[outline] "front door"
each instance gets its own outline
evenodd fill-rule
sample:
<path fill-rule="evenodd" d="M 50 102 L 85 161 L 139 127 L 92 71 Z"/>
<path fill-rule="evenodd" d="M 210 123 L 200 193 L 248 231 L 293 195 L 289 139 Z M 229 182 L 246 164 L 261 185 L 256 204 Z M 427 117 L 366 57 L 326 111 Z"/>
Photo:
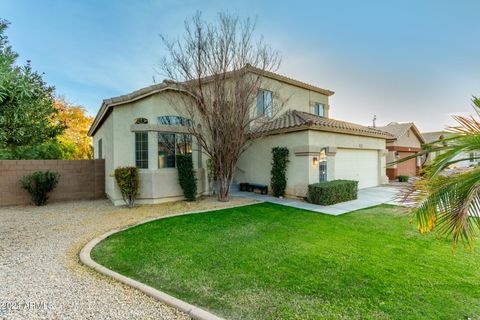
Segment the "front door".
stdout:
<path fill-rule="evenodd" d="M 327 163 L 326 150 L 324 149 L 322 149 L 320 153 L 319 162 L 319 181 L 321 182 L 323 181 L 327 181 Z"/>

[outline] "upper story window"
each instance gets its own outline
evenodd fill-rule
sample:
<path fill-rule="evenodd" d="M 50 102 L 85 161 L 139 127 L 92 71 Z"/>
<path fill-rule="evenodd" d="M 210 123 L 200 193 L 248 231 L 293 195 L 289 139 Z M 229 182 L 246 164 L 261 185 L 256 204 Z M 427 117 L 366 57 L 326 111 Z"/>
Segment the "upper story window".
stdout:
<path fill-rule="evenodd" d="M 319 115 L 317 116 L 325 117 L 325 105 L 321 103 L 315 103 L 314 110 L 314 114 Z"/>
<path fill-rule="evenodd" d="M 144 118 L 136 118 L 134 122 L 136 124 L 148 124 L 148 119 Z"/>
<path fill-rule="evenodd" d="M 161 116 L 159 117 L 158 118 L 158 124 L 163 125 L 180 126 L 184 126 L 191 127 L 191 120 L 180 116 Z"/>
<path fill-rule="evenodd" d="M 138 168 L 143 169 L 148 169 L 148 132 L 136 132 L 135 135 L 135 163 Z"/>
<path fill-rule="evenodd" d="M 273 114 L 273 94 L 271 91 L 263 90 L 259 90 L 257 94 L 256 109 L 257 116 L 263 116 L 271 118 Z"/>

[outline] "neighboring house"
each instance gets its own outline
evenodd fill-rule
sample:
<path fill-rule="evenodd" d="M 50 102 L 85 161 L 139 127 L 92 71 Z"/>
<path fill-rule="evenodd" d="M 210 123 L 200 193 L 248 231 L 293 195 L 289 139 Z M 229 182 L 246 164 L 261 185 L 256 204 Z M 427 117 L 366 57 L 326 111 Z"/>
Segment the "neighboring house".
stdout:
<path fill-rule="evenodd" d="M 328 118 L 330 111 L 329 98 L 333 92 L 271 72 L 262 72 L 262 85 L 257 94 L 256 111 L 268 118 L 273 116 L 272 109 L 274 98 L 286 101 L 283 111 L 260 128 L 268 135 L 254 142 L 242 155 L 236 169 L 234 183 L 246 182 L 270 185 L 271 149 L 276 146 L 286 146 L 290 151 L 290 161 L 287 174 L 287 196 L 305 197 L 308 184 L 325 180 L 344 179 L 358 180 L 360 188 L 376 186 L 388 181 L 385 172 L 386 140 L 393 137 L 389 134 L 372 128 Z M 112 175 L 115 167 L 136 165 L 139 169 L 140 181 L 139 203 L 155 203 L 183 199 L 175 165 L 175 154 L 191 152 L 197 173 L 199 194 L 208 191 L 206 156 L 199 151 L 195 139 L 188 135 L 189 120 L 179 116 L 171 104 L 172 99 L 181 99 L 170 82 L 162 82 L 122 96 L 104 100 L 89 132 L 93 138 L 95 158 L 104 158 L 106 170 L 106 194 L 116 204 L 122 204 L 121 196 Z M 251 68 L 249 72 L 258 73 L 257 69 Z"/>
<path fill-rule="evenodd" d="M 462 160 L 451 164 L 449 168 L 466 168 L 474 166 L 480 163 L 480 152 L 471 152 L 469 153 L 462 153 L 453 158 L 452 161 Z M 438 147 L 447 142 L 440 142 L 445 138 L 447 138 L 452 134 L 447 132 L 441 131 L 436 132 L 430 132 L 422 133 L 426 144 L 429 144 L 439 140 L 434 146 Z M 428 154 L 425 164 L 429 164 L 442 152 L 436 151 Z"/>
<path fill-rule="evenodd" d="M 432 143 L 443 139 L 447 133 L 445 132 L 440 131 L 436 132 L 426 132 L 421 134 L 424 138 L 426 144 L 430 144 Z M 426 158 L 425 165 L 427 165 L 431 163 L 440 153 L 439 151 L 435 151 L 428 154 Z M 435 147 L 441 146 L 441 143 L 438 143 L 434 144 L 434 148 Z"/>
<path fill-rule="evenodd" d="M 387 147 L 388 152 L 387 159 L 387 164 L 412 155 L 422 150 L 422 146 L 425 142 L 425 140 L 413 122 L 403 123 L 392 122 L 385 126 L 376 127 L 376 129 L 390 133 L 394 138 L 387 141 Z M 412 158 L 412 159 L 392 165 L 388 165 L 386 170 L 389 180 L 395 180 L 399 175 L 413 176 L 417 175 L 421 168 L 423 162 L 421 158 Z"/>

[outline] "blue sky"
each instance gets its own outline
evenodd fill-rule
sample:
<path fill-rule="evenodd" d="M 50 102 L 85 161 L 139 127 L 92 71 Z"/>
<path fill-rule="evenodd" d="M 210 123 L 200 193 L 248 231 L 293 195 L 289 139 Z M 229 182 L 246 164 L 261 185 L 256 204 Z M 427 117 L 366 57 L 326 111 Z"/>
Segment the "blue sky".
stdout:
<path fill-rule="evenodd" d="M 244 17 L 258 17 L 257 32 L 282 53 L 281 73 L 337 92 L 331 99 L 331 117 L 369 125 L 375 113 L 379 125 L 394 121 L 414 121 L 422 131 L 439 130 L 452 123 L 449 115 L 472 113 L 470 95 L 480 95 L 480 23 L 478 16 L 480 1 L 425 1 L 236 1 L 115 1 L 100 0 L 68 1 L 0 0 L 0 17 L 9 20 L 11 24 L 7 32 L 14 49 L 20 53 L 20 62 L 31 59 L 34 69 L 45 73 L 45 79 L 71 102 L 83 105 L 94 115 L 100 106 L 102 99 L 127 93 L 153 83 L 153 77 L 163 80 L 154 70 L 164 53 L 159 34 L 178 37 L 182 34 L 184 20 L 200 9 L 207 19 L 213 19 L 218 11 L 226 10 Z"/>

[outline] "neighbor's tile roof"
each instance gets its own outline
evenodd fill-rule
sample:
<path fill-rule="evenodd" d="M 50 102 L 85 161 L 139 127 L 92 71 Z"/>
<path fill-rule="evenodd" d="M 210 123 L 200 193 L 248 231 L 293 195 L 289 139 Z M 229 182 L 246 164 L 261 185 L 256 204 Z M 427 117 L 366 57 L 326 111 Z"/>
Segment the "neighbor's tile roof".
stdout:
<path fill-rule="evenodd" d="M 301 130 L 315 130 L 333 132 L 349 134 L 375 137 L 387 139 L 391 139 L 394 137 L 388 133 L 368 127 L 356 124 L 324 117 L 296 110 L 290 110 L 281 116 L 270 121 L 261 126 L 258 130 L 263 133 L 273 134 Z"/>
<path fill-rule="evenodd" d="M 397 139 L 402 136 L 411 128 L 413 124 L 412 122 L 402 123 L 393 122 L 385 126 L 380 126 L 376 127 L 376 129 L 387 132 L 394 136 Z"/>
<path fill-rule="evenodd" d="M 399 123 L 395 122 L 391 122 L 386 126 L 380 126 L 376 127 L 376 129 L 389 133 L 394 136 L 395 139 L 398 139 L 407 133 L 407 131 L 411 129 L 414 131 L 421 143 L 425 143 L 425 141 L 423 135 L 419 132 L 417 128 L 413 122 Z"/>

